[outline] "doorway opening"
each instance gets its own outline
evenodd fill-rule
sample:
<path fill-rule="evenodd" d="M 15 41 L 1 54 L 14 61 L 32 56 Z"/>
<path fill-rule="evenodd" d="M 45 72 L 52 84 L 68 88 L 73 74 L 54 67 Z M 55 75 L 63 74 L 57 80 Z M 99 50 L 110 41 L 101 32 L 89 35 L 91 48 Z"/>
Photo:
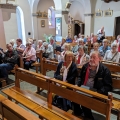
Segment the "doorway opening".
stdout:
<path fill-rule="evenodd" d="M 115 36 L 116 38 L 119 34 L 120 36 L 120 17 L 116 17 L 116 25 L 115 32 Z"/>
<path fill-rule="evenodd" d="M 78 35 L 78 34 L 82 32 L 79 30 L 81 30 L 79 25 L 76 23 L 74 25 L 74 35 Z"/>

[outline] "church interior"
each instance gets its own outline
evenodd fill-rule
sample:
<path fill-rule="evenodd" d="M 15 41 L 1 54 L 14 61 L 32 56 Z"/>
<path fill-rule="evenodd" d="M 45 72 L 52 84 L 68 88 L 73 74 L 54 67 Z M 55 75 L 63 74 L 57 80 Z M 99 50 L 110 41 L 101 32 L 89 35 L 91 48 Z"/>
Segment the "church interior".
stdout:
<path fill-rule="evenodd" d="M 120 120 L 120 0 L 0 0 L 0 120 Z"/>

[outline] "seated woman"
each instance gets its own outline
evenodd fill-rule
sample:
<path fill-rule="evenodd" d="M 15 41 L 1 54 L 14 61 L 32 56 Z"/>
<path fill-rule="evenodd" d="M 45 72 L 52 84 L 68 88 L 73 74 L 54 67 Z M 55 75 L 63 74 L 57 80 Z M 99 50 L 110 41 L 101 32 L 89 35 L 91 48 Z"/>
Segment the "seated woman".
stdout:
<path fill-rule="evenodd" d="M 116 40 L 113 41 L 116 43 L 117 43 L 117 48 L 119 53 L 120 51 L 120 35 L 118 35 Z"/>
<path fill-rule="evenodd" d="M 95 37 L 93 33 L 91 33 L 90 40 L 91 41 L 91 45 L 93 45 L 96 41 L 97 43 L 97 38 Z"/>
<path fill-rule="evenodd" d="M 73 41 L 72 40 L 73 43 L 78 42 L 77 34 L 76 36 L 75 34 Z"/>
<path fill-rule="evenodd" d="M 61 51 L 64 51 L 66 39 L 64 38 L 62 38 L 61 45 Z"/>
<path fill-rule="evenodd" d="M 36 51 L 39 52 L 40 50 L 44 51 L 43 41 L 42 40 L 38 40 L 38 43 Z"/>
<path fill-rule="evenodd" d="M 32 38 L 28 38 L 28 42 L 31 42 L 33 48 L 36 49 L 36 47 Z"/>
<path fill-rule="evenodd" d="M 66 51 L 71 51 L 71 47 L 70 44 L 66 43 L 65 42 L 65 47 L 63 52 L 61 52 L 60 60 L 61 59 L 60 61 L 64 61 L 64 58 Z"/>
<path fill-rule="evenodd" d="M 56 43 L 54 39 L 52 38 L 54 37 L 50 37 L 50 41 L 49 39 L 50 43 L 48 44 L 52 45 L 53 49 L 56 50 Z"/>
<path fill-rule="evenodd" d="M 22 55 L 24 60 L 24 69 L 30 70 L 28 69 L 32 66 L 30 65 L 36 61 L 36 52 L 34 48 L 33 49 L 32 44 L 33 43 L 29 42 L 26 44 L 26 48 Z"/>
<path fill-rule="evenodd" d="M 75 63 L 73 62 L 74 58 L 74 56 L 72 52 L 70 51 L 66 51 L 64 59 L 64 62 L 62 61 L 59 63 L 56 71 L 54 75 L 54 79 L 55 78 L 62 81 L 75 85 L 75 81 L 77 76 L 77 67 Z M 66 111 L 68 110 L 67 106 L 67 102 L 68 103 L 66 99 L 63 98 L 63 104 L 62 109 Z"/>
<path fill-rule="evenodd" d="M 103 60 L 115 62 L 119 63 L 117 62 L 119 62 L 120 54 L 118 51 L 117 47 L 117 43 L 114 43 L 114 41 L 111 45 L 111 50 L 107 50 L 106 52 Z"/>
<path fill-rule="evenodd" d="M 47 43 L 48 42 L 44 42 L 43 45 L 45 49 L 44 49 L 43 53 L 43 57 L 51 59 L 55 58 L 54 57 L 54 53 L 53 46 L 52 45 Z"/>
<path fill-rule="evenodd" d="M 85 50 L 83 46 L 79 46 L 78 51 L 78 55 L 76 57 L 76 64 L 82 66 L 88 62 L 89 62 L 89 54 L 88 56 L 85 52 Z"/>
<path fill-rule="evenodd" d="M 93 49 L 91 49 L 91 52 L 95 51 L 99 51 L 99 43 L 95 42 L 93 45 Z"/>

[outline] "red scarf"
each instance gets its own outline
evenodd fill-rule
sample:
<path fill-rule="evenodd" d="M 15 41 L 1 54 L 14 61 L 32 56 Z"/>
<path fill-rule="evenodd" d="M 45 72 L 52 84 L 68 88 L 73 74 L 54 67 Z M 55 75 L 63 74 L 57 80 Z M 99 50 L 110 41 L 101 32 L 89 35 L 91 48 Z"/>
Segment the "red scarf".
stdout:
<path fill-rule="evenodd" d="M 118 52 L 120 52 L 120 44 L 118 47 Z"/>
<path fill-rule="evenodd" d="M 88 65 L 88 67 L 86 71 L 85 80 L 83 85 L 85 85 L 85 87 L 88 80 L 89 75 L 89 71 L 90 65 Z"/>
<path fill-rule="evenodd" d="M 77 63 L 80 64 L 80 62 L 81 56 L 79 54 Z"/>
<path fill-rule="evenodd" d="M 118 47 L 118 52 L 120 52 L 120 44 Z M 118 40 L 116 40 L 117 42 L 118 44 Z"/>
<path fill-rule="evenodd" d="M 63 65 L 66 66 L 66 62 L 64 62 Z"/>

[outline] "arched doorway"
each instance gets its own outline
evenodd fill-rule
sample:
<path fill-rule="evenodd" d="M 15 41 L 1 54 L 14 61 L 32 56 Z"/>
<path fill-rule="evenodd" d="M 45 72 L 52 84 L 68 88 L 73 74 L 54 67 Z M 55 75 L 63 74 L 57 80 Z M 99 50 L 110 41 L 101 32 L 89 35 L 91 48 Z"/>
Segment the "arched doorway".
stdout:
<path fill-rule="evenodd" d="M 84 23 L 82 23 L 82 22 L 78 20 L 74 20 L 74 35 L 78 35 L 79 33 L 84 34 Z"/>

